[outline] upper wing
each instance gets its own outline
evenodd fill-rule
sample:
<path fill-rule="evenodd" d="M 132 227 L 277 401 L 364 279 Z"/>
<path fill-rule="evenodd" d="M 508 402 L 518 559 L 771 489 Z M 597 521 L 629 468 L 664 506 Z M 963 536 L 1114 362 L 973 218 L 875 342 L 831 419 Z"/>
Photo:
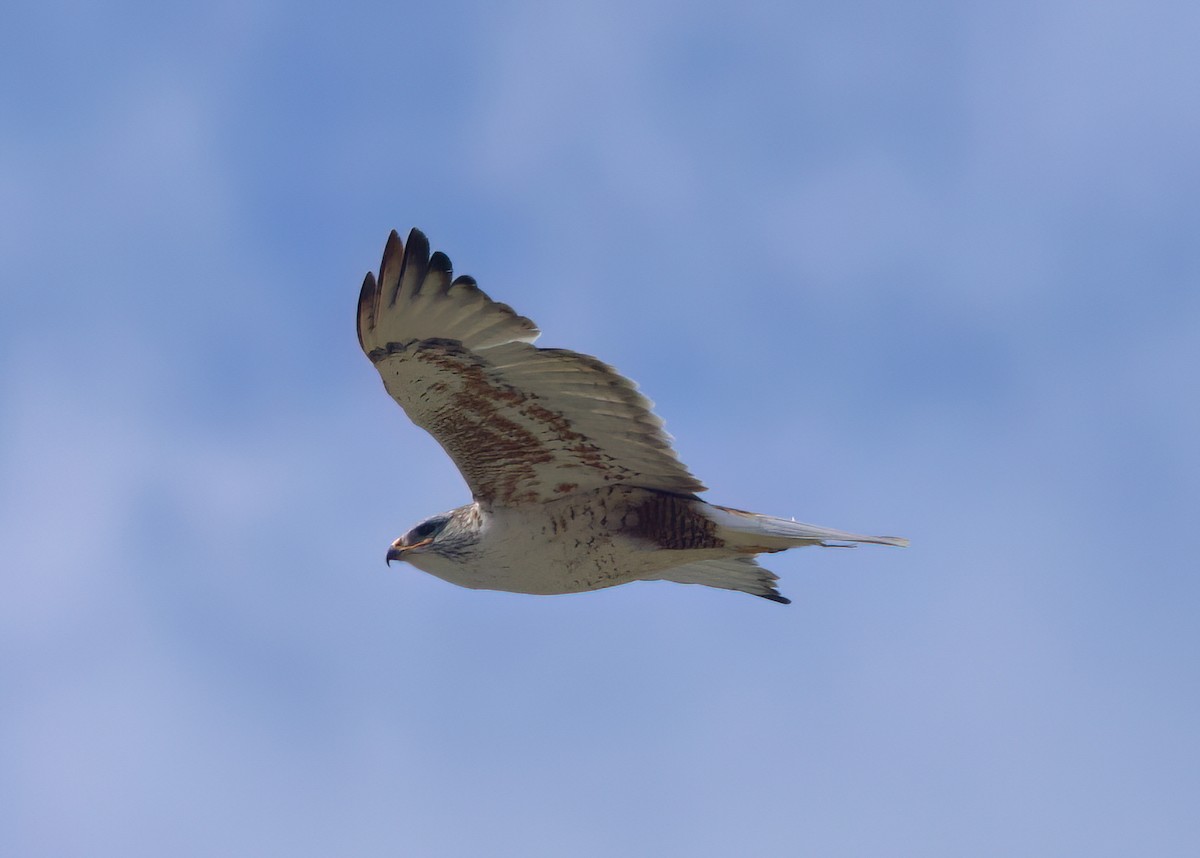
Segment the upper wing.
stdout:
<path fill-rule="evenodd" d="M 455 462 L 477 501 L 495 506 L 542 502 L 603 485 L 624 484 L 684 494 L 705 490 L 676 458 L 662 424 L 633 383 L 596 358 L 565 350 L 536 348 L 530 344 L 540 332 L 530 320 L 486 296 L 469 276 L 451 280 L 451 261 L 441 252 L 430 255 L 426 236 L 413 229 L 406 249 L 394 231 L 387 241 L 378 279 L 367 274 L 358 302 L 359 342 L 382 376 L 386 389 L 415 423 L 430 432 Z"/>

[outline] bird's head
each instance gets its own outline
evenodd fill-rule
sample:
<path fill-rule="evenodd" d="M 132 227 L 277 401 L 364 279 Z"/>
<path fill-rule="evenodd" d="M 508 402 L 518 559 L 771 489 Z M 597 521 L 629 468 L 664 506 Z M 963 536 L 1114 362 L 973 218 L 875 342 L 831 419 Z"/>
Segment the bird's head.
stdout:
<path fill-rule="evenodd" d="M 429 517 L 421 522 L 391 544 L 385 558 L 389 565 L 394 560 L 408 561 L 421 568 L 421 555 L 431 554 L 452 557 L 461 552 L 465 544 L 474 541 L 474 535 L 458 510 Z"/>

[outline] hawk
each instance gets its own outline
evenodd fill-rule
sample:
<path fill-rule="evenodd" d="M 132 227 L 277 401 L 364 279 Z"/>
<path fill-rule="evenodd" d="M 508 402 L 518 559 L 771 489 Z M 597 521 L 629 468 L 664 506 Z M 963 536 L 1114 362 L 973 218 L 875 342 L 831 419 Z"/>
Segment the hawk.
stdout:
<path fill-rule="evenodd" d="M 386 555 L 462 587 L 534 594 L 562 594 L 594 590 L 641 580 L 664 580 L 741 591 L 785 604 L 790 602 L 776 590 L 777 576 L 757 564 L 755 556 L 801 546 L 855 543 L 908 544 L 903 538 L 860 535 L 711 504 L 697 496 L 706 489 L 676 457 L 662 423 L 633 382 L 594 357 L 568 350 L 534 347 L 538 326 L 508 306 L 490 299 L 470 276 L 453 277 L 450 259 L 440 251 L 432 253 L 426 236 L 414 228 L 404 244 L 394 230 L 387 240 L 378 276 L 367 273 L 358 301 L 357 330 L 361 347 L 380 374 L 387 391 L 413 421 L 436 439 L 463 474 L 474 500 L 469 504 L 425 519 L 391 544 Z"/>

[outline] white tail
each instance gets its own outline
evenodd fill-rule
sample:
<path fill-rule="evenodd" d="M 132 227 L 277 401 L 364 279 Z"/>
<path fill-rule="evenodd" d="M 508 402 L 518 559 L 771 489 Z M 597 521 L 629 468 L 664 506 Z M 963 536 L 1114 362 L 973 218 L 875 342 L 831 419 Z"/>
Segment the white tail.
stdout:
<path fill-rule="evenodd" d="M 756 548 L 760 551 L 778 551 L 805 545 L 815 545 L 830 546 L 848 543 L 870 543 L 906 547 L 910 542 L 902 537 L 861 535 L 805 523 L 708 504 L 705 510 L 709 516 L 718 526 L 718 535 L 726 540 L 733 547 Z"/>
<path fill-rule="evenodd" d="M 909 540 L 899 537 L 862 535 L 709 504 L 696 499 L 692 509 L 701 512 L 717 525 L 715 536 L 724 542 L 722 547 L 707 550 L 728 555 L 689 563 L 657 572 L 650 580 L 665 580 L 741 591 L 785 604 L 789 602 L 776 588 L 777 576 L 758 565 L 753 555 L 809 545 L 852 547 L 852 543 L 873 543 L 905 547 Z M 708 551 L 680 552 L 701 555 Z"/>

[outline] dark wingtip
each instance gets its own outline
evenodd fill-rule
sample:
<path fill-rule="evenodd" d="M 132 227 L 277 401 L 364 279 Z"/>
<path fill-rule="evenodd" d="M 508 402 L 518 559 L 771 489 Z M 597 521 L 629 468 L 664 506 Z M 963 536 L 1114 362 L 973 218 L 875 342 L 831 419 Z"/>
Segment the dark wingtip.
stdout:
<path fill-rule="evenodd" d="M 367 272 L 362 285 L 358 302 L 356 327 L 359 342 L 364 351 L 368 351 L 364 342 L 364 328 L 372 328 L 374 324 L 374 318 L 377 294 L 377 284 L 373 273 Z"/>
<path fill-rule="evenodd" d="M 399 236 L 398 232 L 394 229 L 390 231 L 386 244 L 380 266 L 380 275 L 379 279 L 382 281 L 385 268 L 394 262 L 399 262 L 402 258 L 404 250 L 404 245 Z"/>
<path fill-rule="evenodd" d="M 791 604 L 791 600 L 783 596 L 777 592 L 770 592 L 772 593 L 754 594 L 761 597 L 783 605 Z"/>
<path fill-rule="evenodd" d="M 451 262 L 447 255 L 439 250 L 431 254 L 429 261 L 429 269 L 434 270 L 448 274 L 452 273 L 452 267 Z"/>
<path fill-rule="evenodd" d="M 428 239 L 423 232 L 418 229 L 414 228 L 410 230 L 407 242 L 408 252 L 410 258 L 418 258 L 425 262 L 429 259 L 430 251 L 430 247 Z"/>
<path fill-rule="evenodd" d="M 390 291 L 390 295 L 385 296 L 389 305 L 395 300 L 395 292 L 399 285 L 400 274 L 402 270 L 405 248 L 397 232 L 393 229 L 390 233 L 387 240 L 380 265 L 378 279 L 380 289 Z"/>
<path fill-rule="evenodd" d="M 443 295 L 447 294 L 451 285 L 452 268 L 449 258 L 440 251 L 432 253 L 427 268 L 426 279 L 421 290 L 432 289 Z"/>

